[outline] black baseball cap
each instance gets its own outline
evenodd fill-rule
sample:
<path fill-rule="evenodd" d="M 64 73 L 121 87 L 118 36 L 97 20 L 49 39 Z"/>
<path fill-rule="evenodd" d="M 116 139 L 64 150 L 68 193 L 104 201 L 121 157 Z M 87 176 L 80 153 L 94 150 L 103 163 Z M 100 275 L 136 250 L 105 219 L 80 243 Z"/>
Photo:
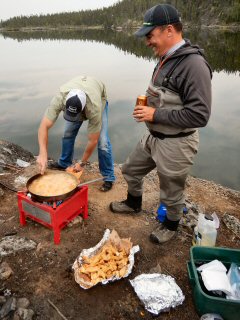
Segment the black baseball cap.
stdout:
<path fill-rule="evenodd" d="M 76 122 L 80 121 L 81 117 L 81 113 L 84 108 L 86 104 L 86 95 L 83 91 L 76 89 L 72 89 L 68 94 L 66 98 L 66 103 L 63 116 L 65 120 L 72 122 Z"/>
<path fill-rule="evenodd" d="M 176 23 L 181 22 L 180 14 L 179 13 L 172 5 L 166 4 L 160 4 L 151 8 L 145 13 L 143 26 L 135 33 L 135 36 L 140 37 L 146 36 L 148 33 L 152 31 L 155 27 L 160 26 L 172 24 Z"/>

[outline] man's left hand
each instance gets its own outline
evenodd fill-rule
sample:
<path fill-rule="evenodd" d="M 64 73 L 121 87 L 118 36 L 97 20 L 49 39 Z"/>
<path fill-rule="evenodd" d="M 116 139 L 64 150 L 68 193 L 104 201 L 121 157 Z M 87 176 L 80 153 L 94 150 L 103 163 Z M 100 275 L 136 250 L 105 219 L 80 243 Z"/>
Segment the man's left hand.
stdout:
<path fill-rule="evenodd" d="M 151 122 L 153 121 L 153 116 L 156 109 L 152 107 L 147 106 L 137 105 L 134 110 L 133 115 L 134 119 L 138 122 L 142 122 L 146 121 Z"/>

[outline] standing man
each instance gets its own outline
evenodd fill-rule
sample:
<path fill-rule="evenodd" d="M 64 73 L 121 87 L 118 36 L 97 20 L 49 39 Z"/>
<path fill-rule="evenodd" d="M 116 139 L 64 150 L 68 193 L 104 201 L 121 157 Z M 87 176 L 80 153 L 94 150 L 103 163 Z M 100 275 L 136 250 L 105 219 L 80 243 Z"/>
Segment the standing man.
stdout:
<path fill-rule="evenodd" d="M 147 46 L 153 49 L 154 54 L 159 58 L 146 93 L 147 97 L 147 106 L 136 105 L 133 114 L 134 118 L 139 122 L 145 122 L 148 130 L 128 158 L 122 168 L 123 175 L 128 185 L 127 199 L 121 202 L 111 202 L 110 209 L 116 213 L 126 213 L 133 214 L 140 211 L 142 205 L 143 177 L 156 167 L 160 182 L 160 200 L 167 208 L 166 220 L 151 233 L 150 238 L 154 243 L 164 243 L 173 238 L 176 233 L 183 211 L 184 203 L 184 192 L 186 179 L 196 153 L 198 149 L 199 137 L 197 128 L 206 126 L 210 116 L 211 104 L 211 69 L 203 55 L 203 51 L 182 37 L 182 23 L 178 12 L 173 6 L 166 4 L 160 4 L 153 7 L 145 13 L 143 26 L 135 34 L 139 37 L 145 37 Z"/>
<path fill-rule="evenodd" d="M 60 86 L 59 92 L 52 100 L 41 122 L 38 133 L 39 149 L 40 149 L 37 161 L 39 165 L 41 174 L 43 174 L 47 166 L 48 152 L 48 132 L 57 119 L 62 110 L 65 121 L 65 127 L 62 142 L 62 152 L 58 162 L 53 163 L 50 168 L 63 170 L 72 165 L 74 150 L 74 145 L 76 137 L 83 121 L 88 120 L 88 141 L 81 161 L 74 166 L 77 171 L 82 170 L 91 156 L 96 146 L 98 145 L 98 154 L 99 168 L 102 176 L 106 177 L 100 190 L 105 191 L 110 190 L 115 179 L 114 172 L 114 165 L 112 153 L 112 148 L 108 133 L 108 104 L 105 86 L 102 82 L 92 77 L 86 76 L 79 76 Z"/>

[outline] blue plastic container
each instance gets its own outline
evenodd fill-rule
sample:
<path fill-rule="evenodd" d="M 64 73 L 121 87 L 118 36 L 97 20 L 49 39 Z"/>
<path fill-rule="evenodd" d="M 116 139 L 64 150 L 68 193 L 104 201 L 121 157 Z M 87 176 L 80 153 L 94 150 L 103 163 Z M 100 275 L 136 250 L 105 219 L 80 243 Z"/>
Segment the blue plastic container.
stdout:
<path fill-rule="evenodd" d="M 186 207 L 183 208 L 183 213 L 184 215 L 188 213 L 188 208 Z"/>
<path fill-rule="evenodd" d="M 162 221 L 163 223 L 166 217 L 167 211 L 167 210 L 166 206 L 162 204 L 160 204 L 159 208 L 157 210 L 157 220 L 162 223 Z"/>
<path fill-rule="evenodd" d="M 165 221 L 166 216 L 167 212 L 167 209 L 165 205 L 161 203 L 158 209 L 157 210 L 157 218 L 156 218 L 160 223 L 161 221 L 161 223 Z M 183 213 L 185 216 L 188 212 L 188 211 L 187 207 L 184 207 L 183 209 Z"/>

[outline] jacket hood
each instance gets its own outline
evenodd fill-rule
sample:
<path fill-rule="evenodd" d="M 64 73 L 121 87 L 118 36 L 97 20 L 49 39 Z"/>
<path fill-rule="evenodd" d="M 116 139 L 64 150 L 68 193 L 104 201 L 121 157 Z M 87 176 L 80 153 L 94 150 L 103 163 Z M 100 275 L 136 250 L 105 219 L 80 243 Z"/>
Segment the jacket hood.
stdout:
<path fill-rule="evenodd" d="M 202 56 L 209 69 L 211 76 L 212 79 L 212 71 L 211 67 L 207 61 L 206 61 L 204 53 L 204 50 L 202 49 L 197 45 L 192 45 L 189 39 L 183 39 L 185 40 L 185 44 L 177 50 L 175 52 L 170 58 L 169 60 L 174 59 L 178 57 L 194 54 L 197 54 Z"/>
<path fill-rule="evenodd" d="M 204 50 L 198 47 L 200 46 L 196 45 L 192 45 L 189 39 L 183 39 L 185 40 L 185 44 L 177 50 L 176 51 L 176 52 L 171 56 L 175 58 L 181 56 L 191 54 L 199 54 L 204 57 Z"/>

